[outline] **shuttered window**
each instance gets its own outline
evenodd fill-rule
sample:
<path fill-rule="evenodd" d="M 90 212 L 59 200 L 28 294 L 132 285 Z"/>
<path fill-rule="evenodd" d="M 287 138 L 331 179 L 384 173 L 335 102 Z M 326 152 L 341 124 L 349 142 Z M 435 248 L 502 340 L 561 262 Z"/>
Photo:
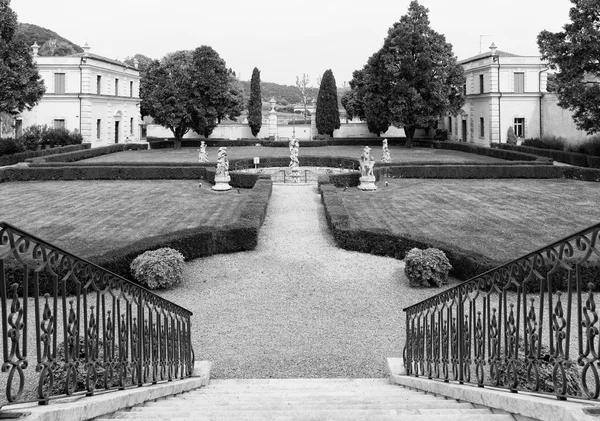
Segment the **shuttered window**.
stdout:
<path fill-rule="evenodd" d="M 524 73 L 515 72 L 514 75 L 514 93 L 524 93 Z"/>
<path fill-rule="evenodd" d="M 484 93 L 484 75 L 479 75 L 479 89 L 480 87 L 479 93 Z"/>
<path fill-rule="evenodd" d="M 515 118 L 514 121 L 514 127 L 513 127 L 515 135 L 519 138 L 524 138 L 525 134 L 525 119 L 523 118 Z"/>
<path fill-rule="evenodd" d="M 485 124 L 484 117 L 480 117 L 480 128 L 479 132 L 480 132 L 479 136 L 482 138 L 486 137 L 485 136 Z"/>
<path fill-rule="evenodd" d="M 452 117 L 448 117 L 448 121 L 449 133 L 452 133 Z"/>
<path fill-rule="evenodd" d="M 65 127 L 65 120 L 63 119 L 54 119 L 53 123 L 54 123 L 53 125 L 55 129 L 64 129 Z"/>
<path fill-rule="evenodd" d="M 65 92 L 65 74 L 63 73 L 55 73 L 54 76 L 54 82 L 55 88 L 54 90 L 55 94 L 64 94 Z"/>

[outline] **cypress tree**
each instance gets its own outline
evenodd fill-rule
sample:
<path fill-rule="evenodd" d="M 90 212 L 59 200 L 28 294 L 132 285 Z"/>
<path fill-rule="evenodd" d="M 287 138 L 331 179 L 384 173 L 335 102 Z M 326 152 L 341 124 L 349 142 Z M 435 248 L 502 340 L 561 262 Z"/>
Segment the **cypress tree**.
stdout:
<path fill-rule="evenodd" d="M 316 105 L 316 126 L 319 133 L 333 136 L 334 130 L 340 128 L 340 118 L 338 106 L 337 87 L 332 71 L 329 69 L 324 72 L 321 82 Z"/>
<path fill-rule="evenodd" d="M 256 137 L 260 131 L 262 124 L 262 104 L 260 86 L 260 71 L 255 67 L 252 74 L 251 83 L 251 89 L 248 107 L 248 123 L 252 131 L 252 135 Z"/>

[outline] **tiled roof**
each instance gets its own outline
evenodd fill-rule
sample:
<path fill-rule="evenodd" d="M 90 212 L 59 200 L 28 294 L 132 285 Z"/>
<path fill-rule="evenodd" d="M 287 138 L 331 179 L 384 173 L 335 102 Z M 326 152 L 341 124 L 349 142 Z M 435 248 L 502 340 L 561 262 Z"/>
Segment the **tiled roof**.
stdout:
<path fill-rule="evenodd" d="M 459 60 L 458 64 L 462 64 L 488 57 L 492 56 L 491 51 L 486 51 L 488 52 L 482 53 L 477 55 L 463 60 Z M 519 55 L 502 51 L 498 50 L 497 49 L 496 54 L 496 55 L 500 57 L 519 57 Z"/>
<path fill-rule="evenodd" d="M 128 68 L 133 68 L 133 66 L 130 66 L 120 61 L 101 56 L 93 53 L 88 52 L 87 54 L 85 53 L 78 53 L 70 55 L 70 57 L 82 57 L 86 56 L 94 59 L 97 60 L 116 65 L 130 67 Z"/>

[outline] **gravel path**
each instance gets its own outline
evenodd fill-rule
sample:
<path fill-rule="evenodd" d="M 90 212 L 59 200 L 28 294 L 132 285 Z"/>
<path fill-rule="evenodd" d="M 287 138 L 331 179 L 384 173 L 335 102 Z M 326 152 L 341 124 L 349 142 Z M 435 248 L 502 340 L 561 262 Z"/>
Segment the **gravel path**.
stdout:
<path fill-rule="evenodd" d="M 193 341 L 197 359 L 214 361 L 212 378 L 385 377 L 385 357 L 401 357 L 404 337 L 404 320 L 402 308 L 427 297 L 433 291 L 408 289 L 403 272 L 403 262 L 394 259 L 338 249 L 328 230 L 316 186 L 274 186 L 265 223 L 260 233 L 258 247 L 252 251 L 198 259 L 187 264 L 186 284 L 160 294 L 193 311 Z"/>

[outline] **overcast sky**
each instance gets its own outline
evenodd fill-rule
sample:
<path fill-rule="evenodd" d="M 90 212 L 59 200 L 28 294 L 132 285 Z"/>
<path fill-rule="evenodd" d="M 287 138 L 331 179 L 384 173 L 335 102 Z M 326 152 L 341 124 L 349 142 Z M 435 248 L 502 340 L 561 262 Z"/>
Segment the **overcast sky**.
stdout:
<path fill-rule="evenodd" d="M 195 1 L 173 0 L 105 0 L 92 2 L 88 0 L 12 0 L 11 6 L 18 15 L 19 21 L 48 28 L 79 45 L 88 42 L 93 53 L 120 60 L 137 53 L 160 59 L 165 53 L 207 45 L 213 47 L 242 80 L 248 80 L 255 66 L 261 70 L 261 81 L 293 85 L 297 76 L 307 73 L 313 83 L 326 69 L 332 69 L 338 85 L 350 80 L 353 70 L 361 68 L 370 56 L 380 48 L 389 28 L 407 11 L 410 0 L 374 0 L 357 2 L 336 0 L 304 0 L 300 1 L 248 0 Z M 421 4 L 428 8 L 432 28 L 446 36 L 458 58 L 463 59 L 478 54 L 481 50 L 486 51 L 493 40 L 500 50 L 522 55 L 538 55 L 536 36 L 542 30 L 558 31 L 569 21 L 568 12 L 572 4 L 569 0 L 464 0 L 457 2 L 446 0 L 422 0 Z"/>

